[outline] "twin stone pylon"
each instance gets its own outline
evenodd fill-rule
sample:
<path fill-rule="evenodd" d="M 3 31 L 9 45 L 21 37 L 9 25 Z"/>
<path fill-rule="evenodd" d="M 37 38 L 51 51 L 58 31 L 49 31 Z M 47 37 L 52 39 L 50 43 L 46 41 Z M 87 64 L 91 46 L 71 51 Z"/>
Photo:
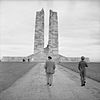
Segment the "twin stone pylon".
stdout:
<path fill-rule="evenodd" d="M 44 48 L 44 10 L 43 9 L 40 11 L 36 12 L 36 16 L 35 29 L 34 44 L 34 54 L 36 54 L 42 52 L 46 52 L 48 56 L 49 55 L 57 55 L 58 53 L 58 21 L 57 12 L 52 12 L 54 11 L 50 10 L 49 15 L 49 35 L 48 44 L 46 48 Z"/>

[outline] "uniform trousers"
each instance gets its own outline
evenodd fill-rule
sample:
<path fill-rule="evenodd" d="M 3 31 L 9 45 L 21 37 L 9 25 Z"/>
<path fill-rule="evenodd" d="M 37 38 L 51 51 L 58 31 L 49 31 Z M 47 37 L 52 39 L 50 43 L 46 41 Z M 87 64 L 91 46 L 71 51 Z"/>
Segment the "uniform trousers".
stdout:
<path fill-rule="evenodd" d="M 47 80 L 47 84 L 51 84 L 52 86 L 53 78 L 53 74 L 49 73 L 46 73 Z"/>
<path fill-rule="evenodd" d="M 80 71 L 81 81 L 81 85 L 85 84 L 85 82 L 86 78 L 85 80 L 86 73 L 85 69 L 84 71 Z"/>

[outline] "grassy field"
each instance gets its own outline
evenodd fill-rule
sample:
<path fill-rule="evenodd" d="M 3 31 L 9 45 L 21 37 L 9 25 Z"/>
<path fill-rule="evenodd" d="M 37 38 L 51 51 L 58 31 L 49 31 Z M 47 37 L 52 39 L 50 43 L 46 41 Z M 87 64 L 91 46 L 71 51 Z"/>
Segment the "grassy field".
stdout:
<path fill-rule="evenodd" d="M 88 68 L 86 68 L 86 76 L 90 78 L 99 82 L 100 82 L 100 62 L 91 62 L 89 63 L 88 64 Z M 63 66 L 72 70 L 72 71 L 79 72 L 78 69 L 78 62 L 60 62 L 59 64 Z"/>
<path fill-rule="evenodd" d="M 0 92 L 6 89 L 14 83 L 18 78 L 22 77 L 22 75 L 23 75 L 27 72 L 38 63 L 34 62 L 29 62 L 31 63 L 25 62 L 0 62 Z"/>

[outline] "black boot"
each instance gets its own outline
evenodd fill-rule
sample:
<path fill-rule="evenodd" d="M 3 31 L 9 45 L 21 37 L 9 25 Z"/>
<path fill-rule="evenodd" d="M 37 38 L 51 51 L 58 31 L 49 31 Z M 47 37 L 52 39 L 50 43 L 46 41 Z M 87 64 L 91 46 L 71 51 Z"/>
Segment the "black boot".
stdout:
<path fill-rule="evenodd" d="M 81 86 L 85 86 L 85 84 L 81 84 Z"/>
<path fill-rule="evenodd" d="M 51 84 L 48 85 L 51 86 Z"/>

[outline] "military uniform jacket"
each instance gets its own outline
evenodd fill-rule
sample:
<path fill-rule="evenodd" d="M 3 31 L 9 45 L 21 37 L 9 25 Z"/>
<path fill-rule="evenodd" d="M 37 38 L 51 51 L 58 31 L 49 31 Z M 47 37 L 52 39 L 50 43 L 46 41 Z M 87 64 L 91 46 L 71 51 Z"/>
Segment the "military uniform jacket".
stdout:
<path fill-rule="evenodd" d="M 78 68 L 81 72 L 84 71 L 85 71 L 85 67 L 88 67 L 87 63 L 84 61 L 80 61 L 78 67 Z"/>
<path fill-rule="evenodd" d="M 53 61 L 49 60 L 47 60 L 45 64 L 45 69 L 46 73 L 53 74 L 55 73 L 55 63 Z"/>

